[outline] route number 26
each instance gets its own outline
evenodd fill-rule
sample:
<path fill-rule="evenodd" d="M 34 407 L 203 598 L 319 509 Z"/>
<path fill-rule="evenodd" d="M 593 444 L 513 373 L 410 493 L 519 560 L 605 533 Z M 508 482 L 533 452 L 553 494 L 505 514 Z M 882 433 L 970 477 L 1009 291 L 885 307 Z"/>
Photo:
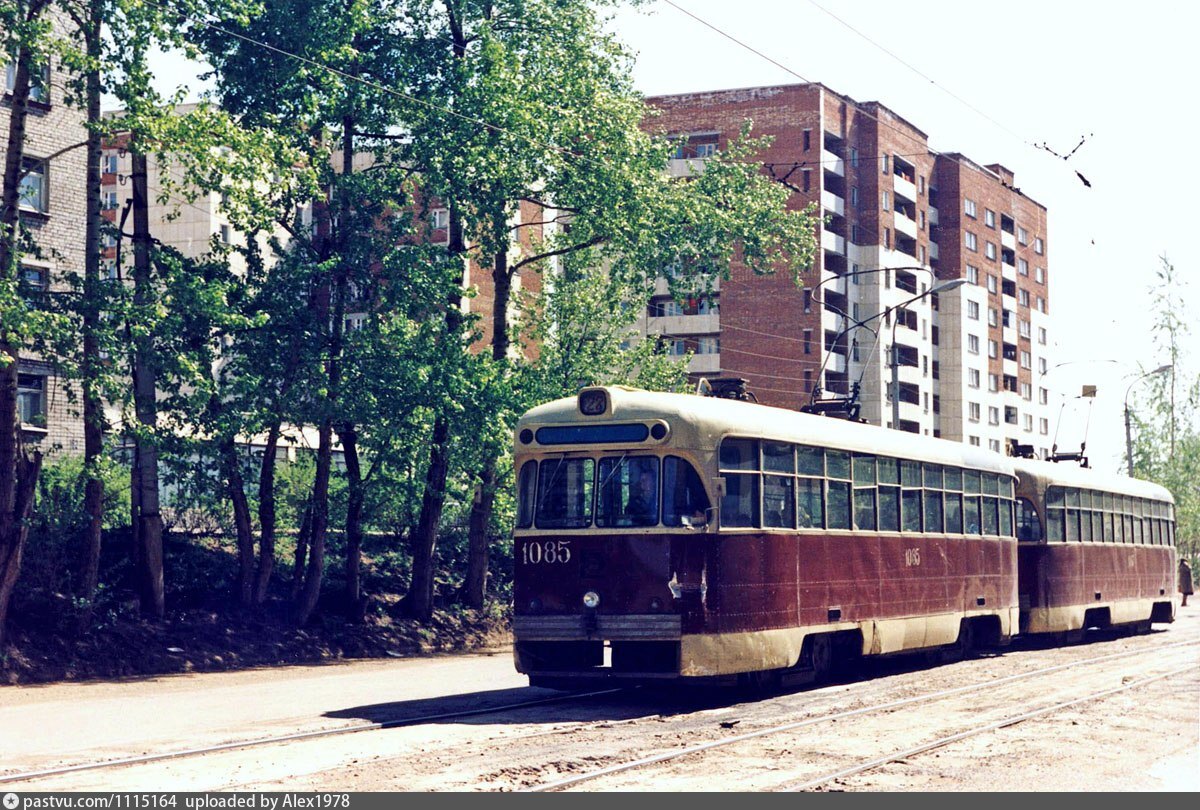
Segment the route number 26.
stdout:
<path fill-rule="evenodd" d="M 522 557 L 524 565 L 545 563 L 549 564 L 570 562 L 571 556 L 569 545 L 569 541 L 561 540 L 557 541 L 529 541 L 522 547 Z"/>

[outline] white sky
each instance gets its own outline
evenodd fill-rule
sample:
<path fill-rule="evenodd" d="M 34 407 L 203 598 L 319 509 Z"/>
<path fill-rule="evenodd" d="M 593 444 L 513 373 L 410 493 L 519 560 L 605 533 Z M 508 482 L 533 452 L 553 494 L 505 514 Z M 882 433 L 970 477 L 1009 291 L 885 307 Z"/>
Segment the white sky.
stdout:
<path fill-rule="evenodd" d="M 1098 386 L 1086 440 L 1093 467 L 1123 469 L 1123 399 L 1137 364 L 1151 369 L 1167 361 L 1151 340 L 1150 290 L 1164 252 L 1184 279 L 1194 278 L 1200 263 L 1194 199 L 1200 188 L 1200 161 L 1192 153 L 1200 125 L 1192 84 L 1200 75 L 1195 39 L 1200 7 L 1163 0 L 1146 0 L 1135 7 L 1059 0 L 1008 0 L 1002 4 L 938 1 L 860 0 L 675 0 L 679 5 L 801 75 L 860 101 L 878 100 L 929 134 L 932 149 L 961 152 L 981 164 L 999 162 L 1015 172 L 1015 184 L 1049 210 L 1048 260 L 1055 363 L 1072 362 L 1047 374 L 1044 384 L 1056 395 L 1074 397 L 1084 383 Z M 617 15 L 612 28 L 638 55 L 635 77 L 639 91 L 649 95 L 801 82 L 794 76 L 659 0 Z M 1059 450 L 1078 450 L 1088 413 L 1082 401 L 1071 400 L 1058 435 Z M 164 59 L 162 77 L 166 85 L 186 82 L 193 71 Z M 1200 326 L 1195 325 L 1186 345 L 1190 378 L 1200 362 Z M 1200 284 L 1183 288 L 1191 311 L 1200 313 Z M 1086 134 L 1087 140 L 1067 162 L 1032 145 L 1044 143 L 1059 154 L 1068 154 Z M 1086 188 L 1074 172 L 1079 171 L 1092 183 Z M 851 31 L 824 8 L 861 33 Z"/>

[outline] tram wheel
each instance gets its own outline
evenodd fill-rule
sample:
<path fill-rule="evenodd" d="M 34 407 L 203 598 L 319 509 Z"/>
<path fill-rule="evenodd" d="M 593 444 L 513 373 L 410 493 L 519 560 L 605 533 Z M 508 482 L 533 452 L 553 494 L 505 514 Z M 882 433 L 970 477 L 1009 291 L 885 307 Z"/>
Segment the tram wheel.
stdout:
<path fill-rule="evenodd" d="M 830 635 L 818 635 L 811 637 L 810 655 L 814 680 L 821 681 L 827 680 L 833 672 L 833 645 Z"/>
<path fill-rule="evenodd" d="M 778 670 L 764 670 L 742 673 L 737 676 L 737 686 L 739 690 L 749 695 L 758 696 L 766 695 L 780 690 L 782 686 L 782 672 Z"/>

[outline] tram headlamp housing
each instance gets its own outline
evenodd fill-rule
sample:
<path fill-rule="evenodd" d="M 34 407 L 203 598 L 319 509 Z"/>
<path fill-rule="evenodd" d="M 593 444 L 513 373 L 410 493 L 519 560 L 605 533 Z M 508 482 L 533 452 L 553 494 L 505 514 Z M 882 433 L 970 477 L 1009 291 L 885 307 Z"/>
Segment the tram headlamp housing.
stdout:
<path fill-rule="evenodd" d="M 588 609 L 596 609 L 600 603 L 600 595 L 593 591 L 589 591 L 583 595 L 582 600 L 584 607 Z"/>
<path fill-rule="evenodd" d="M 581 413 L 585 415 L 603 415 L 608 409 L 608 397 L 606 392 L 602 389 L 586 389 L 581 391 L 578 397 L 578 406 Z"/>

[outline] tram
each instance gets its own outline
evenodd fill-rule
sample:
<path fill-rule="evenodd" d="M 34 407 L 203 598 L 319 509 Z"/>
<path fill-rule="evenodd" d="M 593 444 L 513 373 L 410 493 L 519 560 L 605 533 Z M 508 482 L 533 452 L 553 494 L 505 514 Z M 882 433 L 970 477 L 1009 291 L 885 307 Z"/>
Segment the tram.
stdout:
<path fill-rule="evenodd" d="M 1088 628 L 1124 627 L 1148 633 L 1152 622 L 1168 623 L 1174 621 L 1176 567 L 1174 501 L 1169 491 L 1153 483 L 1065 464 L 1025 459 L 1013 459 L 1017 480 L 1017 522 L 1020 619 L 1020 634 L 1056 634 L 1067 640 L 1076 639 Z"/>
<path fill-rule="evenodd" d="M 516 667 L 536 685 L 558 686 L 586 679 L 643 681 L 669 679 L 764 682 L 794 673 L 820 678 L 840 659 L 923 650 L 963 651 L 977 644 L 1004 644 L 1019 630 L 1019 612 L 1014 459 L 963 444 L 725 398 L 641 391 L 620 387 L 594 387 L 530 410 L 515 429 L 518 511 L 514 535 L 514 651 Z"/>

